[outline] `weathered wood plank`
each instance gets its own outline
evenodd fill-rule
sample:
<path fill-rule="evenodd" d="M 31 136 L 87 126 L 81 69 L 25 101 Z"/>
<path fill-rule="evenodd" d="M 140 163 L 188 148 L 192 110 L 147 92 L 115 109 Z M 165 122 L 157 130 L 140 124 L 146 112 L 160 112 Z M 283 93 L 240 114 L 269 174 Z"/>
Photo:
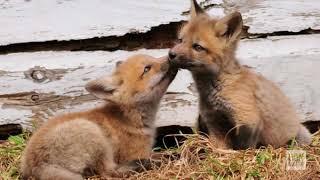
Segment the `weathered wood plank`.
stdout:
<path fill-rule="evenodd" d="M 238 9 L 243 14 L 244 20 L 244 24 L 250 27 L 248 33 L 270 33 L 280 31 L 298 32 L 302 30 L 310 28 L 315 29 L 320 29 L 320 1 L 316 0 L 231 0 L 229 1 L 223 1 L 226 2 L 225 6 L 227 10 Z"/>
<path fill-rule="evenodd" d="M 76 111 L 96 106 L 102 102 L 97 101 L 84 90 L 83 86 L 89 80 L 107 73 L 110 73 L 116 61 L 124 59 L 130 55 L 138 53 L 144 53 L 156 56 L 161 56 L 166 54 L 168 50 L 142 50 L 130 52 L 123 51 L 109 52 L 47 52 L 21 53 L 5 55 L 0 55 L 0 115 L 0 124 L 11 123 L 20 123 L 29 128 L 32 120 L 46 119 L 54 115 L 65 112 Z M 243 40 L 238 50 L 238 55 L 242 63 L 251 66 L 278 84 L 292 100 L 296 106 L 304 121 L 311 120 L 320 120 L 320 109 L 318 108 L 320 104 L 320 84 L 317 79 L 320 75 L 319 66 L 320 68 L 320 46 L 319 48 L 320 35 L 302 35 L 300 36 L 286 36 L 263 39 Z M 197 117 L 197 96 L 192 82 L 191 75 L 186 71 L 180 71 L 177 77 L 171 86 L 161 105 L 157 123 L 158 126 L 175 124 L 186 125 L 192 125 Z M 58 78 L 46 79 L 40 82 L 32 80 L 28 75 L 35 66 L 40 66 L 46 69 L 36 68 L 36 70 L 47 70 L 54 73 Z"/>
<path fill-rule="evenodd" d="M 104 74 L 109 74 L 112 70 L 116 61 L 125 59 L 127 56 L 139 53 L 146 53 L 155 56 L 161 56 L 166 54 L 168 50 L 141 50 L 137 52 L 131 52 L 119 51 L 111 53 L 107 52 L 45 52 L 12 54 L 0 56 L 0 68 L 3 72 L 0 76 L 0 92 L 0 104 L 2 107 L 0 110 L 0 124 L 11 123 L 22 123 L 26 127 L 30 127 L 30 121 L 34 120 L 38 121 L 60 113 L 76 111 L 89 108 L 101 103 L 91 96 L 89 96 L 83 87 L 86 82 L 91 79 L 96 78 Z M 162 110 L 157 125 L 174 124 L 178 121 L 183 122 L 183 116 L 186 114 L 175 113 L 179 111 L 183 112 L 185 106 L 189 106 L 194 101 L 193 107 L 196 109 L 195 103 L 196 97 L 189 93 L 186 85 L 190 82 L 191 76 L 187 82 L 181 80 L 170 87 L 170 93 L 165 97 L 165 101 L 162 105 Z M 59 78 L 46 79 L 40 82 L 29 78 L 33 69 L 60 73 L 56 74 Z M 189 120 L 183 124 L 191 125 L 194 122 Z M 43 68 L 33 68 L 40 65 Z"/>
<path fill-rule="evenodd" d="M 190 2 L 185 0 L 156 0 L 152 1 L 148 0 L 133 1 L 121 0 L 110 0 L 106 1 L 98 0 L 93 0 L 89 1 L 83 0 L 31 1 L 9 0 L 0 2 L 0 24 L 2 25 L 0 29 L 0 45 L 6 45 L 16 43 L 56 40 L 89 39 L 88 38 L 109 36 L 113 35 L 120 36 L 129 32 L 143 32 L 147 31 L 152 27 L 175 21 L 185 20 L 189 17 L 183 14 L 190 8 Z M 320 1 L 316 0 L 242 0 L 238 1 L 230 0 L 226 1 L 218 0 L 199 0 L 203 5 L 207 7 L 210 14 L 220 16 L 224 15 L 224 10 L 228 11 L 238 9 L 243 13 L 245 24 L 250 27 L 249 33 L 268 33 L 278 31 L 291 31 L 295 32 L 309 28 L 320 29 Z"/>
<path fill-rule="evenodd" d="M 0 45 L 15 43 L 37 41 L 60 40 L 79 39 L 115 35 L 122 35 L 128 32 L 133 31 L 143 32 L 149 30 L 151 26 L 155 26 L 173 21 L 181 20 L 182 16 L 180 15 L 182 11 L 188 8 L 189 3 L 184 0 L 178 0 L 174 1 L 168 0 L 155 1 L 145 0 L 134 1 L 120 0 L 110 0 L 106 1 L 100 0 L 81 0 L 77 1 L 73 0 L 43 1 L 29 1 L 11 0 L 0 3 L 0 24 L 6 26 L 1 26 L 0 33 Z"/>

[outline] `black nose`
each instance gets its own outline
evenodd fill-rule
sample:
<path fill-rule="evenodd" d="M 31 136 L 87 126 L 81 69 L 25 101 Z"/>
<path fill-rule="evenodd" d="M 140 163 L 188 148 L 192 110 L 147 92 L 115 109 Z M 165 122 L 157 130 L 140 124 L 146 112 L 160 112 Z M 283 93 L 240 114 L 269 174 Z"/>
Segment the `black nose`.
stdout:
<path fill-rule="evenodd" d="M 169 51 L 169 60 L 171 60 L 175 58 L 176 57 L 176 53 L 172 51 Z"/>

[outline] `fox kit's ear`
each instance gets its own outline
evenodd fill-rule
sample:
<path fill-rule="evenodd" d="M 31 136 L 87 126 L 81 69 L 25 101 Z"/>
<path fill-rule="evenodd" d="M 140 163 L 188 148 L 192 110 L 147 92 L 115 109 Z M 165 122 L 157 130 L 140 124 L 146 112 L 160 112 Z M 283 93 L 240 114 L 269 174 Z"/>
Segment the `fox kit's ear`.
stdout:
<path fill-rule="evenodd" d="M 121 61 L 117 61 L 116 63 L 116 67 L 118 67 L 124 62 Z"/>
<path fill-rule="evenodd" d="M 206 13 L 205 12 L 200 6 L 197 2 L 196 0 L 191 0 L 191 11 L 190 9 L 191 18 L 193 18 L 200 14 Z"/>
<path fill-rule="evenodd" d="M 119 85 L 115 79 L 111 77 L 104 77 L 94 80 L 91 81 L 86 84 L 85 89 L 91 94 L 97 97 L 98 98 L 108 100 L 113 95 L 114 91 L 116 91 Z"/>
<path fill-rule="evenodd" d="M 224 37 L 228 39 L 230 41 L 234 41 L 238 39 L 241 33 L 243 25 L 243 22 L 241 14 L 239 12 L 235 12 L 221 19 L 215 24 L 214 28 L 218 36 Z"/>

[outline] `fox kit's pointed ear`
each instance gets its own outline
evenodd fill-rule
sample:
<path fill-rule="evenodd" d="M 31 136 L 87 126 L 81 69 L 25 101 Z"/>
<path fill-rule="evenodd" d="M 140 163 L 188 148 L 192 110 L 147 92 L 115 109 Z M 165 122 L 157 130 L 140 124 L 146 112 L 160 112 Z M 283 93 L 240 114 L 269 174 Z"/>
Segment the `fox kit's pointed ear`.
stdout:
<path fill-rule="evenodd" d="M 200 6 L 197 2 L 196 0 L 191 0 L 191 11 L 190 9 L 191 18 L 193 18 L 200 14 L 204 14 L 205 12 Z"/>
<path fill-rule="evenodd" d="M 234 41 L 238 39 L 241 33 L 243 25 L 243 22 L 241 14 L 239 12 L 235 12 L 221 19 L 216 23 L 214 27 L 216 32 L 218 36 L 221 36 L 226 38 L 231 41 Z"/>
<path fill-rule="evenodd" d="M 116 67 L 118 67 L 124 62 L 121 61 L 117 61 L 116 63 Z"/>
<path fill-rule="evenodd" d="M 101 78 L 94 80 L 91 81 L 86 84 L 85 89 L 91 94 L 97 97 L 98 98 L 107 100 L 110 99 L 114 92 L 115 91 L 116 91 L 119 85 L 115 79 L 111 77 L 104 77 L 102 78 Z"/>

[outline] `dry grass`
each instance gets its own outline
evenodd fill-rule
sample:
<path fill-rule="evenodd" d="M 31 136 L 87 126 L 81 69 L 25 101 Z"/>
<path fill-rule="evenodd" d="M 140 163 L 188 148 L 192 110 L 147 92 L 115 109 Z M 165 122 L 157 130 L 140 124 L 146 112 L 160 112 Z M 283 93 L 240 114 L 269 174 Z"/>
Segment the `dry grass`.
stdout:
<path fill-rule="evenodd" d="M 208 139 L 198 135 L 190 135 L 185 143 L 177 149 L 173 151 L 168 150 L 164 153 L 174 154 L 178 154 L 179 158 L 167 161 L 158 169 L 134 175 L 131 179 L 320 179 L 320 131 L 315 136 L 312 145 L 307 147 L 298 147 L 292 145 L 286 148 L 281 148 L 275 149 L 270 147 L 252 150 L 252 149 L 242 151 L 224 150 L 215 148 Z M 292 149 L 301 149 L 307 151 L 307 168 L 303 171 L 287 171 L 285 165 L 286 151 Z"/>
<path fill-rule="evenodd" d="M 188 135 L 188 138 L 180 148 L 164 150 L 161 154 L 168 158 L 164 158 L 161 166 L 153 170 L 134 174 L 130 179 L 215 179 L 306 179 L 320 179 L 320 131 L 314 135 L 313 144 L 305 147 L 299 147 L 292 145 L 288 147 L 275 149 L 270 147 L 252 150 L 237 151 L 216 149 L 208 139 L 199 135 Z M 26 135 L 11 137 L 7 143 L 0 144 L 0 179 L 19 179 L 18 169 L 19 159 L 24 148 Z M 306 170 L 300 171 L 287 171 L 285 165 L 286 152 L 292 149 L 299 149 L 307 151 L 307 166 Z M 92 179 L 100 179 L 98 178 L 89 178 Z"/>
<path fill-rule="evenodd" d="M 21 155 L 26 144 L 26 140 L 29 136 L 28 132 L 17 136 L 13 136 L 9 137 L 8 141 L 0 142 L 0 179 L 6 180 L 10 180 L 19 179 L 19 164 Z"/>

